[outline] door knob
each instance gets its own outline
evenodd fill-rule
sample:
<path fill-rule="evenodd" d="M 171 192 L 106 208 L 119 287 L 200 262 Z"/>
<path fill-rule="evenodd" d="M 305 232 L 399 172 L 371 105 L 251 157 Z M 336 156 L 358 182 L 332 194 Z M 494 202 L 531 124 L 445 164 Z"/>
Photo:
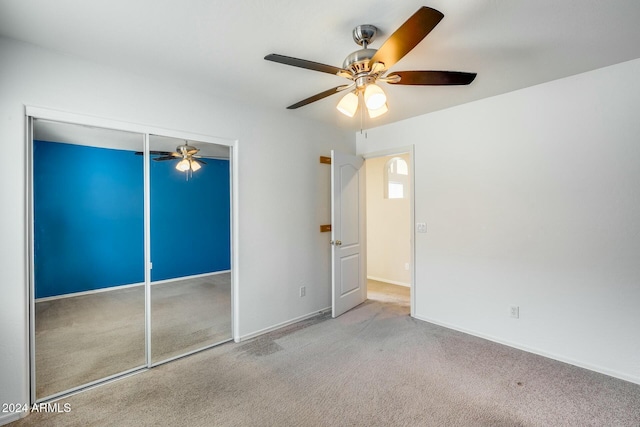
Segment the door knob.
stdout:
<path fill-rule="evenodd" d="M 342 244 L 343 243 L 339 240 L 337 240 L 336 242 L 335 240 L 335 245 L 337 246 L 341 246 Z"/>

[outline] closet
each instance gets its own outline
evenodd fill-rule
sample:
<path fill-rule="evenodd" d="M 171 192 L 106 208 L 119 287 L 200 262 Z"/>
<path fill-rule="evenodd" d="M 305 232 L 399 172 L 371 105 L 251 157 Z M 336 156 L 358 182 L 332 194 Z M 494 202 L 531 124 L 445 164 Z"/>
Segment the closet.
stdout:
<path fill-rule="evenodd" d="M 30 246 L 31 403 L 50 400 L 125 375 L 141 371 L 230 340 L 232 336 L 232 219 L 231 141 L 176 132 L 147 131 L 143 126 L 113 123 L 81 117 L 77 122 L 49 118 L 46 112 L 28 115 Z"/>

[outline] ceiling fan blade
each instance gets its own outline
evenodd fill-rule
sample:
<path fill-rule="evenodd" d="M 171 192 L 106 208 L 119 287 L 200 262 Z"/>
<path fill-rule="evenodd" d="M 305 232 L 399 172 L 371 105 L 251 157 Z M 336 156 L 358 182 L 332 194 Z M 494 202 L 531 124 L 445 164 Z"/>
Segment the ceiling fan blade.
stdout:
<path fill-rule="evenodd" d="M 342 85 L 344 86 L 339 86 L 325 91 L 305 99 L 287 107 L 287 109 L 296 109 L 314 102 L 322 99 L 339 92 L 350 86 L 346 86 Z"/>
<path fill-rule="evenodd" d="M 214 160 L 219 160 L 230 161 L 230 158 L 228 157 L 214 156 L 194 156 L 192 157 L 197 158 L 198 161 L 204 162 L 204 161 L 200 159 Z"/>
<path fill-rule="evenodd" d="M 286 56 L 277 54 L 270 54 L 264 57 L 265 61 L 266 60 L 307 69 L 336 75 L 340 72 L 345 71 L 340 68 L 324 64 L 319 63 L 296 58 Z"/>
<path fill-rule="evenodd" d="M 203 164 L 207 164 L 207 163 L 199 158 L 198 159 L 194 158 L 192 158 L 192 162 L 193 161 L 197 163 Z"/>
<path fill-rule="evenodd" d="M 384 63 L 384 68 L 389 69 L 410 51 L 431 32 L 444 16 L 441 12 L 431 8 L 423 6 L 395 31 L 383 44 L 374 55 L 371 59 L 370 64 L 377 62 Z"/>
<path fill-rule="evenodd" d="M 154 150 L 148 152 L 151 155 L 162 155 L 164 156 L 172 154 L 170 153 L 172 152 L 162 151 L 152 151 Z M 135 155 L 141 155 L 145 154 L 141 151 L 137 152 L 136 151 Z"/>
<path fill-rule="evenodd" d="M 174 156 L 164 156 L 160 157 L 154 158 L 151 160 L 158 161 L 175 160 L 176 160 L 176 157 Z"/>
<path fill-rule="evenodd" d="M 388 81 L 389 84 L 406 85 L 468 85 L 474 80 L 477 74 L 475 73 L 448 71 L 401 71 L 392 73 L 387 77 L 392 78 L 399 75 L 400 79 L 398 82 Z"/>

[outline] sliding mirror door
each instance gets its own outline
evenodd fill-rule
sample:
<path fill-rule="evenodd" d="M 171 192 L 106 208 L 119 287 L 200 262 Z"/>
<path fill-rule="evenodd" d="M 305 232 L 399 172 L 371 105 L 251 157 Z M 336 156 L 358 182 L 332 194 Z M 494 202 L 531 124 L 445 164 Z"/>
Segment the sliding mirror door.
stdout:
<path fill-rule="evenodd" d="M 151 360 L 154 365 L 231 339 L 230 204 L 230 178 L 229 147 L 215 144 L 150 135 L 150 250 L 152 267 L 150 291 L 151 299 Z"/>
<path fill-rule="evenodd" d="M 143 159 L 144 135 L 37 119 L 33 119 L 32 144 L 32 300 L 32 377 L 32 399 L 41 400 L 146 366 L 145 333 L 144 208 L 144 164 Z"/>

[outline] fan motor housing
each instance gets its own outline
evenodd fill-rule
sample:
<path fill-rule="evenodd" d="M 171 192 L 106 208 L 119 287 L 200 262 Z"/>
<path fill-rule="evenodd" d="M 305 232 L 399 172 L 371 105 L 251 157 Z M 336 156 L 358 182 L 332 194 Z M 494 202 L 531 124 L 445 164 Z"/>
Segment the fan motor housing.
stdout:
<path fill-rule="evenodd" d="M 343 69 L 351 71 L 354 76 L 361 73 L 365 73 L 370 71 L 370 60 L 377 51 L 376 49 L 367 49 L 361 49 L 351 53 L 351 54 L 346 57 L 343 63 Z"/>

